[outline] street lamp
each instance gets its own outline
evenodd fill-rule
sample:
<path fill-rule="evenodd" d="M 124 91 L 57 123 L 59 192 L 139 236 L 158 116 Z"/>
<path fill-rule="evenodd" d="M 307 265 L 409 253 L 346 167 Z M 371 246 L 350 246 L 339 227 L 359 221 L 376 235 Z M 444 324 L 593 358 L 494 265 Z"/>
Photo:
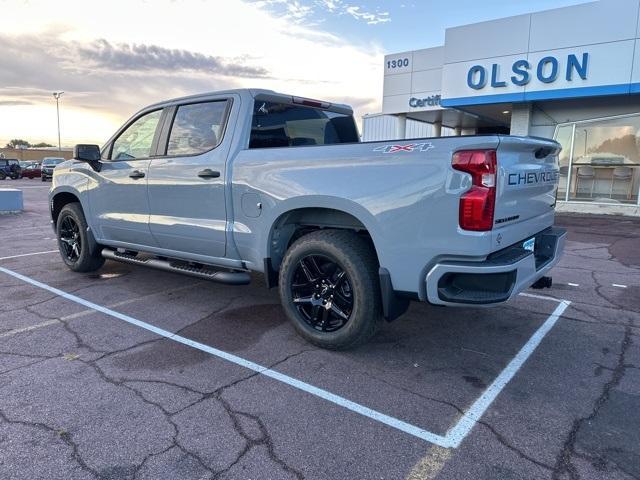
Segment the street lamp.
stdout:
<path fill-rule="evenodd" d="M 59 101 L 60 97 L 65 93 L 62 91 L 58 92 L 53 92 L 53 97 L 55 98 L 56 102 L 57 119 L 58 135 L 58 148 L 60 152 L 61 150 L 60 129 L 59 105 Z"/>

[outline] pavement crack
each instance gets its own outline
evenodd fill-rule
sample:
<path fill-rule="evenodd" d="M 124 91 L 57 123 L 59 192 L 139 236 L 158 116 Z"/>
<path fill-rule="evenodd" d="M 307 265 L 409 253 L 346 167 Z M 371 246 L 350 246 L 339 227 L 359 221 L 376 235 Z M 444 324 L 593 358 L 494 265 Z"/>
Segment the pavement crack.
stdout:
<path fill-rule="evenodd" d="M 219 478 L 230 470 L 242 460 L 250 450 L 257 446 L 264 446 L 267 450 L 269 459 L 279 466 L 286 472 L 301 480 L 305 478 L 302 472 L 289 465 L 276 454 L 275 450 L 274 443 L 269 432 L 264 423 L 258 416 L 239 410 L 234 409 L 230 402 L 220 397 L 217 398 L 229 416 L 233 424 L 235 430 L 245 441 L 245 446 L 234 461 L 224 469 L 216 473 L 213 478 Z M 239 421 L 239 417 L 244 417 L 253 421 L 258 427 L 261 434 L 259 438 L 255 438 L 246 432 Z"/>
<path fill-rule="evenodd" d="M 85 471 L 97 478 L 102 478 L 99 472 L 89 466 L 80 454 L 78 446 L 73 440 L 72 434 L 61 429 L 54 428 L 44 423 L 10 419 L 1 409 L 0 412 L 0 420 L 8 424 L 19 425 L 33 428 L 53 434 L 56 437 L 61 439 L 72 451 L 72 456 L 78 465 Z"/>
<path fill-rule="evenodd" d="M 495 436 L 499 443 L 515 453 L 521 458 L 537 466 L 549 471 L 553 471 L 553 466 L 547 464 L 534 458 L 531 456 L 523 452 L 523 451 L 512 444 L 500 433 L 491 425 L 485 421 L 479 420 L 477 423 L 485 427 Z"/>
<path fill-rule="evenodd" d="M 592 421 L 598 414 L 603 405 L 608 401 L 611 391 L 618 386 L 624 376 L 627 366 L 625 359 L 626 354 L 632 343 L 631 327 L 627 326 L 621 344 L 620 352 L 618 354 L 616 366 L 613 368 L 611 377 L 609 381 L 605 383 L 600 394 L 594 403 L 592 411 L 589 415 L 574 420 L 572 427 L 556 460 L 552 476 L 553 480 L 559 480 L 566 476 L 572 480 L 579 480 L 580 476 L 576 468 L 572 462 L 573 457 L 578 455 L 576 451 L 576 445 L 578 433 L 584 424 Z"/>
<path fill-rule="evenodd" d="M 48 357 L 44 358 L 18 366 L 2 371 L 0 371 L 0 375 L 4 375 L 13 372 L 29 367 L 35 365 L 46 362 L 47 361 L 51 359 Z"/>

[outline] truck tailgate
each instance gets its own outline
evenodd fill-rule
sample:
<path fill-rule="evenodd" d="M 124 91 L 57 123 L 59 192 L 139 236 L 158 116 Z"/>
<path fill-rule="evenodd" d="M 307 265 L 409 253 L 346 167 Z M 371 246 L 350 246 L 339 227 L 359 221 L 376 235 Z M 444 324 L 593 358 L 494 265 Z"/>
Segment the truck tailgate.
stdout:
<path fill-rule="evenodd" d="M 553 224 L 555 202 L 559 176 L 558 155 L 561 147 L 556 141 L 531 137 L 500 137 L 500 143 L 497 150 L 498 176 L 494 220 L 494 250 L 512 244 L 536 233 Z"/>

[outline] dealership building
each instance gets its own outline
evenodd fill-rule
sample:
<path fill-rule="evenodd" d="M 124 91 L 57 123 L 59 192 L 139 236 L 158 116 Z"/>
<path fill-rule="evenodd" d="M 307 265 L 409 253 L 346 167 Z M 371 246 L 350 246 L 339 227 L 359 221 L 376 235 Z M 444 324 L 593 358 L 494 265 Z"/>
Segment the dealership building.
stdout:
<path fill-rule="evenodd" d="M 446 29 L 444 46 L 390 54 L 384 60 L 383 113 L 365 116 L 363 123 L 363 140 L 402 139 L 429 136 L 505 133 L 555 138 L 561 144 L 559 201 L 639 206 L 640 181 L 640 0 L 605 0 L 580 5 L 528 14 Z"/>

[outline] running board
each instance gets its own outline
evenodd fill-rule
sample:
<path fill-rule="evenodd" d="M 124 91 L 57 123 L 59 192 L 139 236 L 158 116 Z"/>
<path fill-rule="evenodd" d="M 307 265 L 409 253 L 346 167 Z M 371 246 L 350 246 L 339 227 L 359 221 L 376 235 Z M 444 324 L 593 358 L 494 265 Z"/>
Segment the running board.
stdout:
<path fill-rule="evenodd" d="M 168 260 L 150 257 L 140 257 L 124 252 L 115 251 L 107 248 L 102 248 L 101 255 L 105 258 L 125 263 L 145 266 L 165 271 L 183 274 L 220 283 L 231 285 L 246 285 L 250 283 L 251 278 L 249 273 L 244 271 L 232 271 L 216 270 L 209 266 L 199 266 L 176 260 Z"/>

